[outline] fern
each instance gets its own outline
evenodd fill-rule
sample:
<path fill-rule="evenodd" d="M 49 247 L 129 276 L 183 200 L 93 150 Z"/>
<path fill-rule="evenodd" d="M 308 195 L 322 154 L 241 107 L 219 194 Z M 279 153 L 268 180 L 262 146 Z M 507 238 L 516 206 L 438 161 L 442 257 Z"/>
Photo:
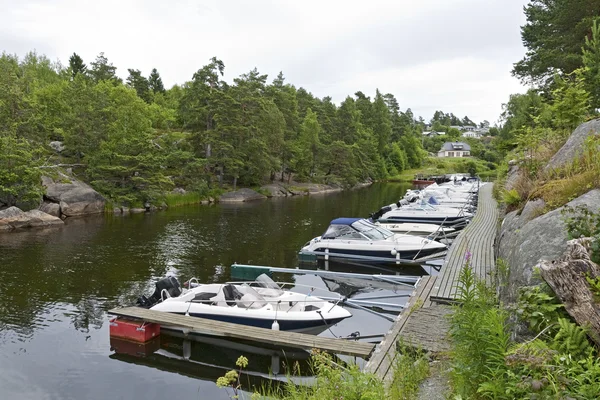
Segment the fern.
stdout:
<path fill-rule="evenodd" d="M 565 318 L 560 318 L 558 322 L 560 327 L 554 338 L 552 345 L 554 349 L 563 354 L 566 354 L 578 359 L 585 358 L 592 354 L 593 350 L 588 340 L 586 330 L 576 324 L 571 322 Z"/>

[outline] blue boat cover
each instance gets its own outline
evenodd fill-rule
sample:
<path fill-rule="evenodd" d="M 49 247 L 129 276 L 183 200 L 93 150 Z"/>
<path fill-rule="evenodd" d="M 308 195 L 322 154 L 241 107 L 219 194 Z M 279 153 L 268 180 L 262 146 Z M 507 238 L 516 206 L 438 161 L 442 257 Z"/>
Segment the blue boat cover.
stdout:
<path fill-rule="evenodd" d="M 438 205 L 440 204 L 435 197 L 431 196 L 433 197 L 430 197 L 428 201 L 430 205 L 431 204 L 434 205 Z"/>
<path fill-rule="evenodd" d="M 356 221 L 363 219 L 361 218 L 339 218 L 332 220 L 330 224 L 343 225 L 350 225 Z"/>

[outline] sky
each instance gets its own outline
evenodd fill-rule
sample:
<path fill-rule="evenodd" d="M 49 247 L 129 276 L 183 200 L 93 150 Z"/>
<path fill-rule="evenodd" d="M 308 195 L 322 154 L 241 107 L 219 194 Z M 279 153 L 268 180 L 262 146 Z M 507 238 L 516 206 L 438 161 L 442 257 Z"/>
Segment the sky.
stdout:
<path fill-rule="evenodd" d="M 0 50 L 23 57 L 27 52 L 34 50 L 66 65 L 71 54 L 76 51 L 88 65 L 101 51 L 117 68 L 117 74 L 125 80 L 128 68 L 139 69 L 147 76 L 153 68 L 157 68 L 167 88 L 190 80 L 193 74 L 215 56 L 224 62 L 227 82 L 255 68 L 272 79 L 282 70 L 287 82 L 304 88 L 318 97 L 331 96 L 337 104 L 359 90 L 373 98 L 376 89 L 395 95 L 402 109 L 411 108 L 414 114 L 429 121 L 437 109 L 462 117 L 467 115 L 476 122 L 487 120 L 494 124 L 498 119 L 503 105 L 512 93 L 523 93 L 526 89 L 510 73 L 513 64 L 526 54 L 520 36 L 520 26 L 526 22 L 522 10 L 527 0 L 205 0 L 0 0 Z"/>

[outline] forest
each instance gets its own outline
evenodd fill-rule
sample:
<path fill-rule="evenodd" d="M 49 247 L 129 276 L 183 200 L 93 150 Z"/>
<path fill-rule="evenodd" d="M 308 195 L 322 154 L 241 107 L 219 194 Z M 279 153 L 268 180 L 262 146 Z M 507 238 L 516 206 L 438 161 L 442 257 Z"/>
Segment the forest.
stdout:
<path fill-rule="evenodd" d="M 421 136 L 425 123 L 422 118 L 417 119 L 410 110 L 402 111 L 394 95 L 377 90 L 373 99 L 359 91 L 337 105 L 329 97 L 317 98 L 303 88 L 287 83 L 282 73 L 271 81 L 256 68 L 228 83 L 225 79 L 225 64 L 215 57 L 194 73 L 190 81 L 166 89 L 156 68 L 146 77 L 139 69 L 129 69 L 125 82 L 116 73 L 117 69 L 102 52 L 89 65 L 74 52 L 65 66 L 33 51 L 21 58 L 3 53 L 0 60 L 0 202 L 31 209 L 41 196 L 40 175 L 52 170 L 53 165 L 73 165 L 77 176 L 91 185 L 115 204 L 132 205 L 157 201 L 175 187 L 203 195 L 222 188 L 235 189 L 239 186 L 255 187 L 270 181 L 323 183 L 350 187 L 360 182 L 383 179 L 420 165 L 426 154 Z M 467 117 L 460 119 L 440 111 L 432 122 L 473 122 Z"/>

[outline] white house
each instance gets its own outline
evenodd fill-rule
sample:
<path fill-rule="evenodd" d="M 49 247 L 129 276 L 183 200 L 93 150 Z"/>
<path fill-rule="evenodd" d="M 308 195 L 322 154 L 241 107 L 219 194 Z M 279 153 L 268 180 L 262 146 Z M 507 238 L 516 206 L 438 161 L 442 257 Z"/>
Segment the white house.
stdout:
<path fill-rule="evenodd" d="M 481 135 L 480 132 L 476 131 L 467 131 L 462 134 L 463 138 L 464 137 L 474 138 L 479 139 Z"/>
<path fill-rule="evenodd" d="M 438 157 L 470 157 L 470 147 L 467 143 L 461 142 L 445 142 L 441 149 L 438 153 Z"/>

